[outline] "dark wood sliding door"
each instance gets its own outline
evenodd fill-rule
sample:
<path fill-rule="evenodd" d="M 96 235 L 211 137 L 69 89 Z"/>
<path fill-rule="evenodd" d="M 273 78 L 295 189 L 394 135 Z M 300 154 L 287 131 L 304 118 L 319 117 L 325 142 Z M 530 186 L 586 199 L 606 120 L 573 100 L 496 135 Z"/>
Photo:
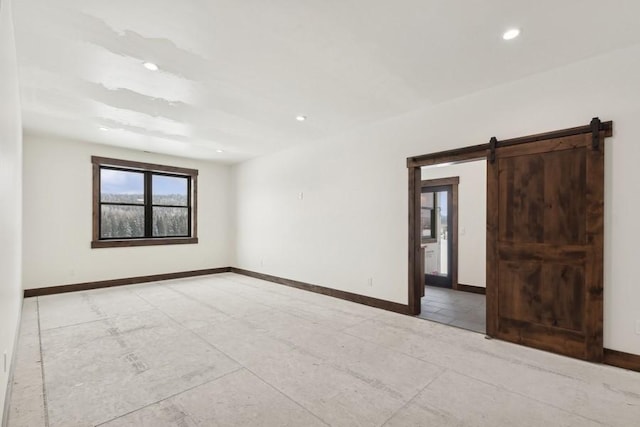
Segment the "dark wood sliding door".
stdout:
<path fill-rule="evenodd" d="M 569 130 L 555 133 L 561 137 L 536 138 L 530 141 L 514 140 L 491 144 L 488 156 L 487 206 L 487 334 L 493 337 L 591 361 L 601 361 L 603 356 L 602 328 L 603 316 L 603 233 L 604 143 L 605 132 L 599 121 L 593 120 L 590 133 L 586 133 L 584 127 L 572 134 Z"/>

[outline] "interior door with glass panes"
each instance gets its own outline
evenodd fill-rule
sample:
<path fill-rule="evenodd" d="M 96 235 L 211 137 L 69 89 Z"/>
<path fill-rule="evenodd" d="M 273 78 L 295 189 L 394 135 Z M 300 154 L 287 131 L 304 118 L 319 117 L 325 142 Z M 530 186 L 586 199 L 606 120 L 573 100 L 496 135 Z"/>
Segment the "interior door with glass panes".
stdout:
<path fill-rule="evenodd" d="M 424 257 L 425 285 L 432 286 L 451 288 L 452 284 L 451 264 L 452 248 L 450 233 L 452 229 L 452 186 L 447 184 L 442 186 L 423 186 L 421 190 L 421 243 L 424 248 Z"/>

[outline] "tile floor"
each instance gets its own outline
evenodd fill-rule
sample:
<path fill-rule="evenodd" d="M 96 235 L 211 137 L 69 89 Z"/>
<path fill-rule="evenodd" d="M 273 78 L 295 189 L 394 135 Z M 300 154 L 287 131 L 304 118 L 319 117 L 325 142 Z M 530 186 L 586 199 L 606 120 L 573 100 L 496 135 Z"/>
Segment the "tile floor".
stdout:
<path fill-rule="evenodd" d="M 421 300 L 421 313 L 419 317 L 425 319 L 485 334 L 486 330 L 486 299 L 485 295 L 459 291 L 431 286 L 425 287 L 425 295 Z"/>
<path fill-rule="evenodd" d="M 476 333 L 233 274 L 212 276 L 35 298 L 25 300 L 9 417 L 9 427 L 72 426 L 344 426 L 636 426 L 640 417 L 640 374 L 611 367 L 591 364 L 495 340 L 488 340 Z"/>

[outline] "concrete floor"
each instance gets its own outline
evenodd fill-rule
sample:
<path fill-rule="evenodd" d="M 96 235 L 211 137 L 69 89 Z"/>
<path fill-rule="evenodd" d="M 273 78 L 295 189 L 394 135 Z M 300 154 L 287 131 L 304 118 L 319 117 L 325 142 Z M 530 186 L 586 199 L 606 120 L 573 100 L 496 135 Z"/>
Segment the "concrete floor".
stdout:
<path fill-rule="evenodd" d="M 242 426 L 489 426 L 637 426 L 640 415 L 640 374 L 611 367 L 591 364 L 490 339 L 475 333 L 233 274 L 221 275 L 27 299 L 25 300 L 8 426 Z"/>
<path fill-rule="evenodd" d="M 457 327 L 484 334 L 486 331 L 486 299 L 485 295 L 459 291 L 431 286 L 425 287 L 425 295 L 421 300 L 421 313 L 419 317 L 441 323 Z"/>

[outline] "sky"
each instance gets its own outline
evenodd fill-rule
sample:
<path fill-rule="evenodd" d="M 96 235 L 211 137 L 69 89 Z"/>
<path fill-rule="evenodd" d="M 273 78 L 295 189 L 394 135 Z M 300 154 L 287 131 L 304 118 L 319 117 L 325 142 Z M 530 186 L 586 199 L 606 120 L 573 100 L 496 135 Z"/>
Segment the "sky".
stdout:
<path fill-rule="evenodd" d="M 136 172 L 129 172 L 107 169 L 101 169 L 101 193 L 112 194 L 144 194 L 144 174 Z M 152 180 L 153 192 L 154 195 L 187 194 L 187 179 L 173 177 L 154 175 Z"/>

